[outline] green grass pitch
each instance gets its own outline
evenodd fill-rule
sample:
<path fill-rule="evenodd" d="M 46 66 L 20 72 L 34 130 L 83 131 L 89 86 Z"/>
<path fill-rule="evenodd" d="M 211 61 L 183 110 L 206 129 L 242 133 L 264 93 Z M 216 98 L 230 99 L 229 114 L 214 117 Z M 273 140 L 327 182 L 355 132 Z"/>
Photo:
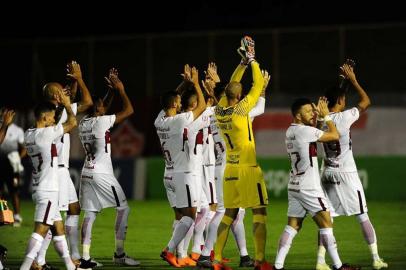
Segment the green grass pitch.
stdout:
<path fill-rule="evenodd" d="M 136 269 L 170 269 L 166 262 L 162 261 L 159 256 L 160 252 L 165 246 L 170 238 L 173 214 L 166 201 L 157 201 L 135 202 L 130 202 L 131 210 L 125 247 L 128 255 L 136 257 L 143 265 Z M 389 269 L 406 269 L 406 202 L 372 202 L 368 204 L 370 217 L 377 233 L 380 254 L 389 264 Z M 341 258 L 345 262 L 361 265 L 363 269 L 371 269 L 371 260 L 368 248 L 364 240 L 358 223 L 354 217 L 340 217 L 334 221 L 334 230 Z M 26 201 L 21 204 L 24 221 L 22 228 L 14 228 L 10 226 L 0 226 L 0 243 L 8 248 L 8 259 L 6 265 L 12 269 L 17 269 L 22 261 L 27 243 L 33 228 L 32 222 L 34 207 L 33 202 Z M 114 229 L 115 213 L 114 209 L 105 209 L 97 218 L 93 228 L 91 256 L 104 263 L 103 269 L 116 269 L 121 267 L 114 266 L 111 261 L 114 250 Z M 295 238 L 285 265 L 285 269 L 314 269 L 315 265 L 317 249 L 316 244 L 317 240 L 316 227 L 311 219 L 307 218 L 301 231 Z M 266 252 L 267 260 L 273 262 L 275 257 L 279 237 L 286 223 L 287 201 L 271 201 L 268 210 L 268 230 Z M 239 259 L 235 242 L 230 233 L 224 256 L 232 259 L 230 266 L 237 269 Z M 254 255 L 254 250 L 251 231 L 251 211 L 248 210 L 245 219 L 248 250 L 250 255 Z M 60 269 L 64 269 L 51 244 L 47 257 L 47 261 Z"/>

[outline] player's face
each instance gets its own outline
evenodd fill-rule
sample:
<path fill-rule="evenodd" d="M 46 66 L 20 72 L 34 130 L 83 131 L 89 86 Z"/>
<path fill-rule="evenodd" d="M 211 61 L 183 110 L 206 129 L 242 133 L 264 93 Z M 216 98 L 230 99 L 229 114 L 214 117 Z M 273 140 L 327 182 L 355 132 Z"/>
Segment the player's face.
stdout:
<path fill-rule="evenodd" d="M 314 112 L 312 107 L 311 104 L 305 104 L 307 105 L 303 105 L 300 110 L 299 113 L 302 123 L 306 125 L 310 125 L 313 126 L 314 124 Z"/>
<path fill-rule="evenodd" d="M 55 111 L 52 111 L 44 113 L 44 118 L 45 126 L 47 127 L 51 126 L 55 124 Z"/>

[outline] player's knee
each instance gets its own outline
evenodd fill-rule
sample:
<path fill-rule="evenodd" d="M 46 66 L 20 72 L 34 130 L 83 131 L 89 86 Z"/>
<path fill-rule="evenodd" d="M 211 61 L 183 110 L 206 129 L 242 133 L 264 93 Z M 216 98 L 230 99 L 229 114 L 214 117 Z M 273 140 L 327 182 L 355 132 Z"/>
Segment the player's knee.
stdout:
<path fill-rule="evenodd" d="M 266 207 L 260 206 L 262 207 L 252 208 L 253 215 L 259 214 L 260 215 L 264 215 L 266 216 L 267 214 Z"/>
<path fill-rule="evenodd" d="M 356 215 L 356 217 L 359 223 L 362 223 L 370 219 L 369 218 L 369 217 L 367 213 L 363 213 L 363 214 Z"/>
<path fill-rule="evenodd" d="M 266 219 L 267 219 L 266 215 L 260 214 L 254 214 L 253 217 L 253 223 L 256 224 L 254 223 L 266 224 Z"/>

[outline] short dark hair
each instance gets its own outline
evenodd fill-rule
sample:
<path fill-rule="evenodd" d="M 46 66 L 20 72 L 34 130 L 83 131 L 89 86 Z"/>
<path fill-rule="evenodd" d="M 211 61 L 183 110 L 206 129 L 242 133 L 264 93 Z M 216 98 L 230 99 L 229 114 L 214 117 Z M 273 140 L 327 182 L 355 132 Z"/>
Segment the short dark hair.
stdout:
<path fill-rule="evenodd" d="M 35 107 L 34 112 L 35 119 L 38 120 L 40 119 L 43 113 L 51 112 L 56 110 L 56 106 L 53 103 L 45 101 L 40 103 Z"/>
<path fill-rule="evenodd" d="M 189 107 L 190 103 L 192 97 L 197 97 L 197 94 L 195 90 L 193 88 L 192 90 L 188 90 L 183 93 L 181 98 L 182 108 L 185 110 Z"/>
<path fill-rule="evenodd" d="M 312 103 L 310 99 L 306 98 L 298 98 L 292 103 L 291 108 L 291 112 L 294 117 L 295 117 L 297 113 L 298 113 L 302 106 Z"/>
<path fill-rule="evenodd" d="M 341 88 L 337 86 L 331 86 L 333 87 L 329 87 L 325 92 L 325 96 L 327 99 L 328 103 L 328 107 L 329 109 L 333 107 L 337 104 L 339 98 L 345 96 L 346 94 L 346 90 Z"/>
<path fill-rule="evenodd" d="M 173 102 L 175 102 L 176 98 L 179 94 L 175 91 L 172 90 L 172 91 L 165 92 L 161 97 L 161 105 L 165 111 L 166 110 L 172 107 Z"/>

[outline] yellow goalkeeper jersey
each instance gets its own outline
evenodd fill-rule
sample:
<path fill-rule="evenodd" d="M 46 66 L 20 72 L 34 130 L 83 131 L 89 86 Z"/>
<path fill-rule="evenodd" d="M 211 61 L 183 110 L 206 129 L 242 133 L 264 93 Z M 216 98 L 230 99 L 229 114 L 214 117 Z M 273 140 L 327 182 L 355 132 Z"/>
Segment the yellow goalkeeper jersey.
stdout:
<path fill-rule="evenodd" d="M 259 66 L 258 62 L 252 62 L 251 64 L 253 77 L 253 85 L 248 94 L 236 104 L 232 106 L 229 106 L 226 96 L 222 97 L 215 109 L 215 114 L 218 127 L 221 131 L 223 139 L 226 145 L 226 162 L 227 166 L 257 166 L 254 134 L 252 130 L 252 123 L 249 114 L 250 110 L 255 106 L 261 93 L 264 82 Z M 231 81 L 240 81 L 245 70 L 245 66 L 239 65 L 233 74 Z"/>

